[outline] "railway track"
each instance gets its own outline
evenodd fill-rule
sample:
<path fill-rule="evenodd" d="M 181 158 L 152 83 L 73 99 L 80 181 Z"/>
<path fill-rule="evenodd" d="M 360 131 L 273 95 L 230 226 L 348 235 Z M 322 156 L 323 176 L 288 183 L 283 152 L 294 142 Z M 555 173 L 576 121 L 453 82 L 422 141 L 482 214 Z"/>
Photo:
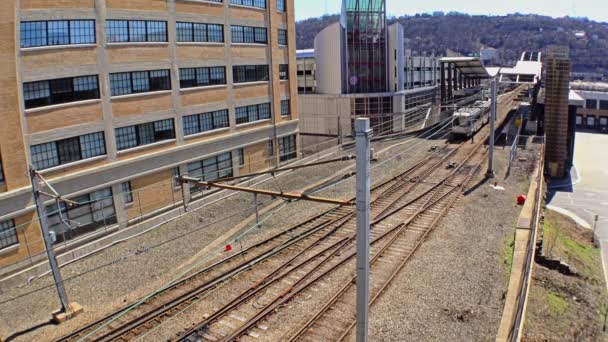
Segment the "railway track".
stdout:
<path fill-rule="evenodd" d="M 354 207 L 335 207 L 290 228 L 283 232 L 218 261 L 187 277 L 166 287 L 153 296 L 136 301 L 137 305 L 133 304 L 91 323 L 58 341 L 72 341 L 89 340 L 93 341 L 130 340 L 142 334 L 154 326 L 175 315 L 194 302 L 206 295 L 220 284 L 231 279 L 245 270 L 251 270 L 254 266 L 272 259 L 284 260 L 291 255 L 300 255 L 334 235 L 335 231 L 346 225 L 354 224 Z M 392 204 L 383 199 L 399 196 L 396 191 L 405 185 L 411 190 L 428 175 L 432 169 L 447 159 L 454 152 L 444 147 L 432 153 L 426 158 L 398 176 L 377 186 L 373 190 L 374 203 L 372 208 L 386 208 Z"/>
<path fill-rule="evenodd" d="M 340 231 L 348 236 L 336 236 L 337 242 L 327 246 L 320 246 L 318 251 L 307 256 L 302 255 L 302 259 L 294 265 L 292 260 L 272 273 L 238 296 L 198 324 L 178 337 L 175 341 L 230 341 L 239 340 L 247 335 L 256 339 L 268 329 L 265 319 L 299 295 L 306 298 L 313 298 L 315 288 L 331 275 L 342 269 L 354 270 L 355 245 L 355 226 L 348 226 Z M 372 282 L 370 286 L 371 304 L 379 297 L 433 229 L 460 197 L 483 163 L 488 150 L 484 144 L 490 132 L 486 128 L 481 142 L 474 145 L 454 171 L 413 199 L 406 200 L 413 189 L 403 184 L 404 193 L 395 192 L 378 200 L 391 203 L 378 212 L 372 211 L 371 252 L 372 258 L 370 262 Z M 345 285 L 291 335 L 285 336 L 281 340 L 295 341 L 344 340 L 355 325 L 355 275 L 341 283 Z M 508 112 L 514 97 L 511 93 L 510 98 L 502 110 Z M 425 180 L 435 170 L 423 174 Z"/>
<path fill-rule="evenodd" d="M 245 334 L 256 334 L 252 328 L 264 330 L 265 325 L 261 323 L 269 314 L 301 292 L 306 291 L 331 273 L 352 263 L 355 233 L 355 213 L 353 207 L 334 207 L 267 239 L 215 262 L 199 271 L 123 309 L 94 322 L 63 338 L 59 341 L 129 341 L 140 337 L 209 294 L 218 286 L 241 274 L 247 273 L 252 286 L 178 338 L 185 341 L 216 340 L 233 340 Z M 375 187 L 372 191 L 372 249 L 373 261 L 377 268 L 384 263 L 377 261 L 398 253 L 410 256 L 434 226 L 455 202 L 479 166 L 476 155 L 483 147 L 479 143 L 455 171 L 447 171 L 440 165 L 469 147 L 447 145 L 433 152 L 426 158 L 401 174 Z M 339 305 L 353 287 L 347 286 L 336 295 L 335 299 L 288 339 L 302 339 L 319 324 L 334 305 Z M 401 264 L 381 267 L 394 270 L 379 281 L 379 292 L 372 297 L 374 301 L 408 259 Z M 273 265 L 273 271 L 256 271 L 259 264 Z M 338 330 L 344 339 L 350 328 L 346 325 Z M 513 96 L 509 95 L 507 102 L 513 101 Z"/>

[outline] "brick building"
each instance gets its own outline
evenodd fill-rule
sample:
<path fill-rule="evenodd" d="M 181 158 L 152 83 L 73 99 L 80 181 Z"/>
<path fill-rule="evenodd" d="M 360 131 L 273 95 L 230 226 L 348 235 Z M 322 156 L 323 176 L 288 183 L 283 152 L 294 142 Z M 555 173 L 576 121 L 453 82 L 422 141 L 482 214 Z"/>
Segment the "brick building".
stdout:
<path fill-rule="evenodd" d="M 189 200 L 196 199 L 197 189 L 172 183 L 174 176 L 187 174 L 208 180 L 230 175 L 235 176 L 270 168 L 295 158 L 298 132 L 294 10 L 294 0 L 19 0 L 0 2 L 0 36 L 2 61 L 0 73 L 0 269 L 41 253 L 44 249 L 31 196 L 27 165 L 33 164 L 60 193 L 83 204 L 73 209 L 48 203 L 49 221 L 59 243 L 98 233 L 100 227 L 116 226 L 121 230 L 144 211 L 151 214 L 169 207 L 184 196 Z"/>

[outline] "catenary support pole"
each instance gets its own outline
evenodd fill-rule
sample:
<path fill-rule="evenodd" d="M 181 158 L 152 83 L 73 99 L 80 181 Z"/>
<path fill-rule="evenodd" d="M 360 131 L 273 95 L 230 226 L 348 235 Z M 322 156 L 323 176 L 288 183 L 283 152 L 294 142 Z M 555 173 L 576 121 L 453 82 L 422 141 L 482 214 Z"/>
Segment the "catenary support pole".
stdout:
<path fill-rule="evenodd" d="M 31 165 L 30 170 L 30 175 L 32 186 L 33 195 L 44 240 L 49 263 L 59 297 L 62 306 L 61 310 L 65 312 L 69 310 L 69 303 L 58 265 L 48 224 L 46 209 L 43 204 L 41 199 L 41 195 L 39 187 L 39 178 L 35 169 Z"/>
<path fill-rule="evenodd" d="M 254 192 L 254 204 L 255 208 L 256 222 L 256 227 L 260 228 L 259 227 L 260 223 L 259 219 L 259 215 L 258 198 L 258 194 L 255 194 Z"/>
<path fill-rule="evenodd" d="M 491 104 L 490 127 L 490 134 L 489 143 L 490 147 L 489 154 L 489 162 L 488 166 L 487 177 L 492 178 L 494 177 L 493 160 L 494 162 L 494 152 L 495 130 L 495 125 L 497 113 L 497 78 L 492 78 L 490 82 L 491 88 Z"/>
<path fill-rule="evenodd" d="M 356 342 L 368 342 L 368 319 L 369 297 L 369 276 L 370 244 L 370 145 L 371 133 L 369 119 L 365 118 L 360 118 L 355 121 L 356 153 L 356 199 L 357 221 L 357 267 L 356 290 L 356 309 L 357 313 Z"/>

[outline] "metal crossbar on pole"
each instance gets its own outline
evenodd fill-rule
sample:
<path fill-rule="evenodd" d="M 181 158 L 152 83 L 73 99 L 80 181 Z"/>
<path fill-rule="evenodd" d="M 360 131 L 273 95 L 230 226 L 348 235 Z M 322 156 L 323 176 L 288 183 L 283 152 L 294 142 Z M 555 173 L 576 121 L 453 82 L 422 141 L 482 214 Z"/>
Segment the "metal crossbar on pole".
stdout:
<path fill-rule="evenodd" d="M 370 172 L 370 142 L 371 130 L 368 118 L 359 118 L 355 122 L 356 156 L 356 195 L 357 227 L 357 267 L 356 290 L 356 342 L 368 342 L 368 326 L 369 318 L 368 314 L 369 304 L 369 280 L 370 240 L 370 191 L 371 187 Z"/>
<path fill-rule="evenodd" d="M 43 204 L 41 197 L 42 194 L 39 188 L 40 186 L 38 172 L 30 165 L 30 175 L 34 200 L 39 218 L 39 221 L 45 245 L 49 263 L 61 304 L 61 311 L 66 313 L 69 309 L 69 303 L 68 299 L 58 265 L 55 252 L 53 248 L 53 243 L 48 224 L 46 209 Z"/>
<path fill-rule="evenodd" d="M 355 203 L 351 200 L 342 200 L 319 197 L 308 196 L 304 194 L 297 193 L 281 192 L 256 189 L 238 186 L 224 184 L 220 184 L 212 182 L 207 182 L 191 177 L 183 176 L 179 178 L 181 182 L 193 183 L 208 188 L 215 188 L 227 190 L 238 191 L 255 194 L 264 195 L 292 200 L 304 200 L 329 204 L 346 205 L 352 205 Z"/>

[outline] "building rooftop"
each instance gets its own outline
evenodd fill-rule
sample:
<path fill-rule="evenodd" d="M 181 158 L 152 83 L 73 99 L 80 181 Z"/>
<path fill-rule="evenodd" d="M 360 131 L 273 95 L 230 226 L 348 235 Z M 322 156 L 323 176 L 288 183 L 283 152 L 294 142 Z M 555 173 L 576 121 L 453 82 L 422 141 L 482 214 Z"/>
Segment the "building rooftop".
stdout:
<path fill-rule="evenodd" d="M 440 60 L 443 63 L 453 63 L 456 67 L 461 73 L 468 77 L 489 78 L 490 75 L 485 67 L 481 61 L 481 59 L 477 57 L 445 57 Z"/>
<path fill-rule="evenodd" d="M 315 56 L 315 50 L 313 49 L 303 49 L 301 50 L 296 50 L 296 58 L 314 58 Z"/>

